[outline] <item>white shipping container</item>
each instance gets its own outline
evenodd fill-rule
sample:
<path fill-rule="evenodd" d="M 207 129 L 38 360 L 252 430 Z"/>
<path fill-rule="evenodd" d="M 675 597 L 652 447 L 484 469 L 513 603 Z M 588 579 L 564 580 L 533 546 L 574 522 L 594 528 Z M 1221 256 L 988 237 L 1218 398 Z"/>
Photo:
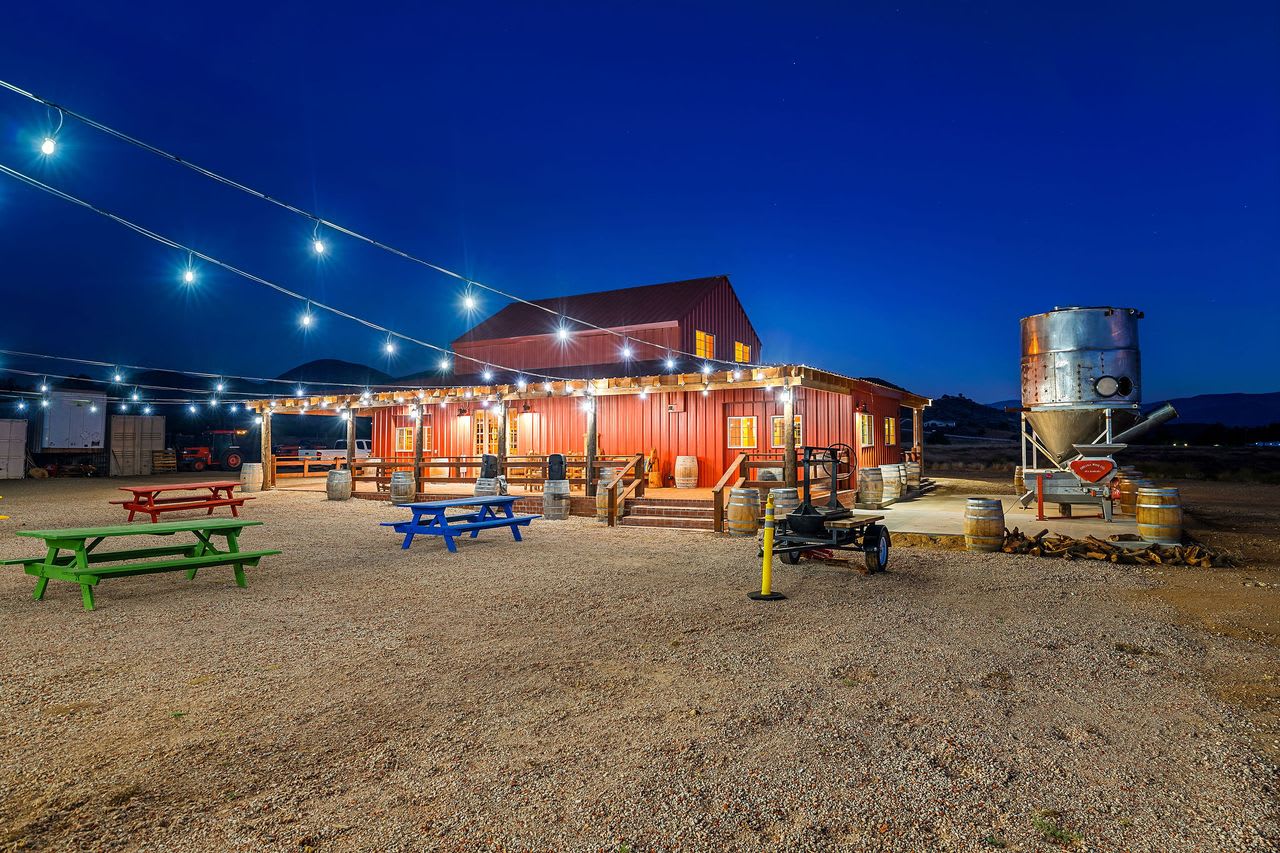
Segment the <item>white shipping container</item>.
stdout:
<path fill-rule="evenodd" d="M 105 449 L 105 435 L 107 398 L 105 394 L 94 392 L 56 390 L 47 394 L 49 405 L 40 409 L 35 449 L 41 451 L 83 449 L 101 451 Z"/>
<path fill-rule="evenodd" d="M 16 419 L 0 419 L 0 479 L 22 479 L 25 475 L 25 462 L 28 421 Z"/>
<path fill-rule="evenodd" d="M 145 416 L 111 415 L 109 476 L 148 476 L 152 474 L 153 452 L 165 449 L 165 418 L 161 416 Z"/>

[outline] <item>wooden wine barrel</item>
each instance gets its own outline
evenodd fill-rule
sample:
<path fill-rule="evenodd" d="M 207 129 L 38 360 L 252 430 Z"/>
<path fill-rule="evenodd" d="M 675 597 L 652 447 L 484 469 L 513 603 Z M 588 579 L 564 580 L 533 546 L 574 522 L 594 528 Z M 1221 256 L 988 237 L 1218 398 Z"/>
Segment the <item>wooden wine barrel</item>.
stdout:
<path fill-rule="evenodd" d="M 497 496 L 500 492 L 500 485 L 497 477 L 489 478 L 482 477 L 476 479 L 473 494 L 475 496 Z"/>
<path fill-rule="evenodd" d="M 760 494 L 756 488 L 733 488 L 730 492 L 730 499 L 727 512 L 728 522 L 728 531 L 731 536 L 754 536 L 759 526 Z"/>
<path fill-rule="evenodd" d="M 326 482 L 326 491 L 328 500 L 342 501 L 349 500 L 352 495 L 352 485 L 351 472 L 346 469 L 332 469 L 327 473 Z"/>
<path fill-rule="evenodd" d="M 902 478 L 899 464 L 888 464 L 879 466 L 883 482 L 882 503 L 886 504 L 895 502 L 902 497 Z"/>
<path fill-rule="evenodd" d="M 617 476 L 618 468 L 608 467 L 599 469 L 598 479 L 596 489 L 596 521 L 608 523 L 608 484 Z M 618 506 L 618 516 L 622 515 L 622 507 Z"/>
<path fill-rule="evenodd" d="M 1015 495 L 1021 496 L 1027 492 L 1022 466 L 1015 466 L 1013 478 L 1014 492 Z"/>
<path fill-rule="evenodd" d="M 1004 541 L 1005 525 L 1002 504 L 999 499 L 975 498 L 968 498 L 966 502 L 964 521 L 964 533 L 966 550 L 973 552 L 993 552 L 1000 551 Z"/>
<path fill-rule="evenodd" d="M 776 488 L 769 490 L 774 502 L 774 519 L 784 518 L 799 507 L 799 489 L 793 488 Z"/>
<path fill-rule="evenodd" d="M 406 471 L 396 471 L 392 473 L 389 487 L 391 502 L 395 504 L 403 504 L 413 502 L 415 498 L 414 489 L 414 480 L 412 474 Z"/>
<path fill-rule="evenodd" d="M 241 468 L 240 473 L 240 491 L 245 493 L 250 492 L 258 492 L 262 490 L 263 480 L 263 469 L 261 463 L 244 463 Z"/>
<path fill-rule="evenodd" d="M 1182 510 L 1179 491 L 1175 488 L 1143 487 L 1137 491 L 1136 511 L 1138 534 L 1145 541 L 1164 544 L 1180 544 L 1182 540 Z"/>
<path fill-rule="evenodd" d="M 1156 485 L 1151 481 L 1143 478 L 1136 478 L 1122 480 L 1117 488 L 1118 506 L 1121 515 L 1135 515 L 1137 499 L 1139 490 L 1143 488 L 1151 488 Z"/>
<path fill-rule="evenodd" d="M 548 480 L 544 482 L 543 501 L 543 518 L 549 520 L 566 520 L 570 513 L 570 493 L 568 480 Z"/>
<path fill-rule="evenodd" d="M 674 469 L 675 484 L 677 488 L 687 489 L 696 488 L 698 481 L 698 462 L 696 456 L 677 456 Z"/>
<path fill-rule="evenodd" d="M 919 489 L 921 485 L 921 466 L 919 462 L 909 461 L 904 464 L 906 475 L 906 486 L 909 491 L 914 491 Z"/>
<path fill-rule="evenodd" d="M 870 506 L 880 506 L 884 501 L 884 479 L 880 468 L 876 466 L 867 466 L 858 469 L 858 502 Z"/>

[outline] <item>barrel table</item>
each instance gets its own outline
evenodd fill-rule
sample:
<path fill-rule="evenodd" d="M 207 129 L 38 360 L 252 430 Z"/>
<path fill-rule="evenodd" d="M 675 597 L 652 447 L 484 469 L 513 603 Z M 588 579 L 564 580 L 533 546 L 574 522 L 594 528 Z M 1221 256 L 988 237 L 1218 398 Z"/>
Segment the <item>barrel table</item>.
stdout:
<path fill-rule="evenodd" d="M 964 521 L 964 535 L 967 552 L 995 552 L 1001 550 L 1004 540 L 1005 525 L 1002 504 L 999 499 L 977 498 L 968 498 L 966 502 Z"/>
<path fill-rule="evenodd" d="M 258 492 L 262 490 L 263 480 L 263 468 L 261 463 L 243 463 L 240 473 L 240 492 L 244 493 L 251 492 Z"/>
<path fill-rule="evenodd" d="M 1138 533 L 1143 541 L 1164 544 L 1180 544 L 1182 540 L 1182 511 L 1179 490 L 1175 488 L 1142 487 L 1138 490 L 1136 500 L 1136 516 Z"/>
<path fill-rule="evenodd" d="M 611 467 L 599 468 L 599 476 L 596 489 L 596 521 L 608 523 L 608 486 L 617 475 L 619 469 Z M 620 516 L 622 507 L 618 507 Z"/>
<path fill-rule="evenodd" d="M 570 507 L 569 480 L 548 480 L 544 482 L 543 501 L 543 517 L 547 520 L 564 520 L 568 518 Z"/>
<path fill-rule="evenodd" d="M 414 480 L 412 474 L 406 471 L 394 471 L 391 477 L 389 488 L 391 503 L 396 504 L 402 504 L 411 503 L 415 501 L 414 486 Z"/>
<path fill-rule="evenodd" d="M 756 488 L 732 488 L 730 492 L 730 499 L 728 507 L 728 531 L 731 536 L 754 536 L 759 526 L 760 494 Z"/>
<path fill-rule="evenodd" d="M 884 479 L 880 468 L 876 466 L 869 466 L 858 469 L 858 491 L 857 502 L 869 507 L 878 508 L 884 503 Z"/>
<path fill-rule="evenodd" d="M 883 482 L 882 503 L 889 504 L 895 502 L 902 497 L 902 477 L 899 464 L 887 464 L 879 466 Z"/>
<path fill-rule="evenodd" d="M 683 455 L 676 457 L 674 473 L 676 488 L 687 489 L 696 488 L 698 480 L 698 462 L 696 456 L 687 456 Z"/>
<path fill-rule="evenodd" d="M 352 495 L 352 481 L 350 471 L 345 469 L 331 469 L 326 475 L 326 491 L 328 500 L 342 501 L 349 500 Z"/>

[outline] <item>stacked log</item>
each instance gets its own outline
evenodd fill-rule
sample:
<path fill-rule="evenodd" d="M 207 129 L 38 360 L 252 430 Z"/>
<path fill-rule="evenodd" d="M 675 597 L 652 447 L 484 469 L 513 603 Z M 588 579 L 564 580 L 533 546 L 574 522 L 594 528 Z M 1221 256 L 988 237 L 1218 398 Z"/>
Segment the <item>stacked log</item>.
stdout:
<path fill-rule="evenodd" d="M 1024 534 L 1016 528 L 1006 532 L 1003 553 L 1062 558 L 1067 560 L 1084 559 L 1101 560 L 1124 565 L 1158 565 L 1187 566 L 1203 568 L 1225 568 L 1237 565 L 1234 559 L 1228 552 L 1212 549 L 1198 542 L 1181 545 L 1165 545 L 1146 543 L 1141 547 L 1126 547 L 1120 543 L 1140 543 L 1141 539 L 1131 534 L 1112 535 L 1105 541 L 1094 536 L 1078 539 L 1061 535 L 1049 535 L 1048 528 L 1033 536 Z"/>

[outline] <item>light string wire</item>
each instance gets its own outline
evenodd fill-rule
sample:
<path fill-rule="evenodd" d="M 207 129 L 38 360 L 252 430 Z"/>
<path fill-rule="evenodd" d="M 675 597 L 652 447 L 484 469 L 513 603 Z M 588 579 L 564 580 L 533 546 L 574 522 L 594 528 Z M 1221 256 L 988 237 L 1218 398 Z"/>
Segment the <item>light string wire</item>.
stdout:
<path fill-rule="evenodd" d="M 187 393 L 195 395 L 202 395 L 214 399 L 226 399 L 230 402 L 235 402 L 232 396 L 243 397 L 250 400 L 259 399 L 259 395 L 250 392 L 225 390 L 221 392 L 211 389 L 195 389 L 124 381 L 118 382 L 114 380 L 33 371 L 0 365 L 0 371 L 30 377 L 43 377 L 68 381 L 86 382 L 95 384 L 118 385 L 139 389 Z"/>
<path fill-rule="evenodd" d="M 0 79 L 0 87 L 35 102 L 57 110 L 96 130 L 194 171 L 205 177 L 246 194 L 265 201 L 324 227 L 455 279 L 471 287 L 479 288 L 512 301 L 523 304 L 589 329 L 613 335 L 629 346 L 646 345 L 665 353 L 683 355 L 703 362 L 750 368 L 762 368 L 770 365 L 746 361 L 740 362 L 723 359 L 710 358 L 646 340 L 632 338 L 625 333 L 573 317 L 546 306 L 476 280 L 346 227 L 194 163 L 176 154 L 172 153 Z"/>
<path fill-rule="evenodd" d="M 377 389 L 400 390 L 404 388 L 404 384 L 381 384 L 334 382 L 322 380 L 296 380 L 245 376 L 228 373 L 214 373 L 177 369 L 149 367 L 89 359 L 12 350 L 0 349 L 0 355 L 37 360 L 52 360 L 135 372 L 140 371 L 178 374 L 198 378 L 205 378 L 229 381 L 236 380 L 247 382 L 284 384 L 296 387 L 310 385 L 321 387 L 357 388 L 371 391 Z M 130 384 L 122 380 L 119 384 Z M 431 387 L 452 387 L 450 386 L 427 386 Z"/>
<path fill-rule="evenodd" d="M 568 378 L 513 368 L 468 356 L 397 331 L 330 305 L 309 298 L 284 286 L 261 277 L 158 233 L 0 163 L 0 172 L 28 185 L 97 214 L 165 246 L 187 252 L 193 256 L 289 297 L 387 335 L 434 351 L 455 359 L 461 359 L 483 367 L 509 372 L 517 376 L 530 376 L 549 381 L 573 381 Z"/>

